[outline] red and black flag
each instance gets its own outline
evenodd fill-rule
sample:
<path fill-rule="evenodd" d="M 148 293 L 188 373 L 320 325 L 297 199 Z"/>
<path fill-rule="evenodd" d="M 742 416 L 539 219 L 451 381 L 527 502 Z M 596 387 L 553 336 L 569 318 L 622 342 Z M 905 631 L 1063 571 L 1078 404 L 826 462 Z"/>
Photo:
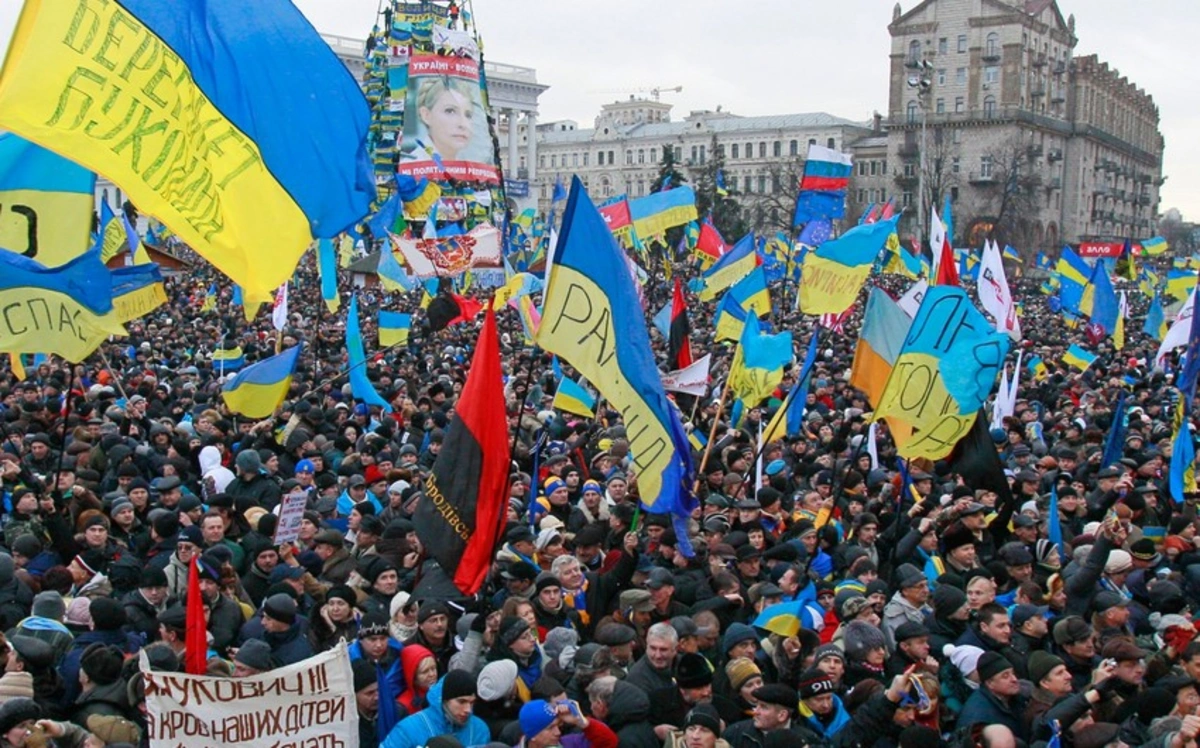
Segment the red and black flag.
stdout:
<path fill-rule="evenodd" d="M 957 444 L 948 459 L 950 469 L 962 477 L 965 484 L 973 490 L 985 489 L 997 493 L 996 509 L 1001 510 L 1007 509 L 1014 512 L 1012 493 L 994 442 L 990 433 L 988 415 L 981 409 L 971 430 Z"/>
<path fill-rule="evenodd" d="M 690 345 L 690 325 L 687 313 L 686 303 L 680 279 L 675 278 L 674 293 L 670 319 L 668 349 L 668 362 L 670 370 L 679 370 L 691 365 L 693 361 Z"/>
<path fill-rule="evenodd" d="M 414 515 L 415 528 L 426 549 L 464 595 L 471 596 L 482 586 L 505 525 L 510 464 L 510 454 L 500 358 L 494 313 L 488 304 L 484 326 L 479 338 L 468 376 L 422 499 Z"/>
<path fill-rule="evenodd" d="M 476 300 L 454 294 L 448 278 L 442 278 L 439 283 L 439 291 L 430 303 L 426 311 L 426 316 L 429 322 L 430 331 L 435 333 L 451 325 L 471 320 L 475 317 L 482 308 L 482 304 Z"/>

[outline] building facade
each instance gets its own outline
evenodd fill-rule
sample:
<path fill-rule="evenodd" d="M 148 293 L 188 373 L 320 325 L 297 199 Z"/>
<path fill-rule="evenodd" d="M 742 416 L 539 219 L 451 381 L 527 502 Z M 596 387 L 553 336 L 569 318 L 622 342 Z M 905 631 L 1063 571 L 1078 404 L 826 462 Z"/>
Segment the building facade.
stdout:
<path fill-rule="evenodd" d="M 575 121 L 555 121 L 538 126 L 537 177 L 535 184 L 540 210 L 547 212 L 555 180 L 577 174 L 595 199 L 602 200 L 621 194 L 636 198 L 651 193 L 667 148 L 672 150 L 680 172 L 705 166 L 711 159 L 714 137 L 724 159 L 723 175 L 727 186 L 751 212 L 776 211 L 775 221 L 764 215 L 762 224 L 788 220 L 778 215 L 783 205 L 795 199 L 796 184 L 784 177 L 801 165 L 810 143 L 843 150 L 871 132 L 870 125 L 823 113 L 741 116 L 722 111 L 693 111 L 680 121 L 672 121 L 670 103 L 635 97 L 603 106 L 591 128 L 580 128 Z"/>
<path fill-rule="evenodd" d="M 888 160 L 895 193 L 908 212 L 903 231 L 925 235 L 928 211 L 949 197 L 954 207 L 956 244 L 977 247 L 988 233 L 1027 252 L 1082 240 L 1114 240 L 1152 236 L 1159 205 L 1163 144 L 1154 99 L 1093 55 L 1077 58 L 1074 16 L 1064 19 L 1055 0 L 925 0 L 905 13 L 897 3 L 889 29 L 891 36 L 888 124 Z"/>

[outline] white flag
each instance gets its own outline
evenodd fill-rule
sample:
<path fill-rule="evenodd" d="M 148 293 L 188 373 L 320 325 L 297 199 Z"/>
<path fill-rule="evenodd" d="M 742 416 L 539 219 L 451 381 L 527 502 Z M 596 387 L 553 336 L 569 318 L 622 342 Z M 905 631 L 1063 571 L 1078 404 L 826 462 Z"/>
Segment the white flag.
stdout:
<path fill-rule="evenodd" d="M 664 389 L 700 397 L 706 394 L 711 360 L 711 354 L 707 354 L 683 369 L 675 370 L 662 376 Z"/>
<path fill-rule="evenodd" d="M 997 330 L 1006 333 L 1015 340 L 1021 340 L 1019 321 L 1016 316 L 1016 306 L 1008 285 L 999 248 L 994 242 L 986 241 L 982 256 L 977 284 L 977 291 L 981 305 L 995 320 Z"/>
<path fill-rule="evenodd" d="M 871 469 L 875 470 L 879 468 L 879 461 L 877 449 L 876 435 L 877 431 L 877 422 L 872 422 L 869 427 L 868 434 L 867 453 L 871 460 Z"/>
<path fill-rule="evenodd" d="M 931 271 L 931 278 L 937 278 L 937 273 L 944 244 L 946 240 L 946 232 L 945 227 L 938 215 L 936 206 L 932 206 L 931 213 L 929 243 L 932 256 Z"/>
<path fill-rule="evenodd" d="M 282 331 L 286 325 L 288 317 L 287 282 L 285 281 L 279 288 L 275 297 L 272 309 L 272 318 L 274 328 L 278 331 Z"/>
<path fill-rule="evenodd" d="M 1194 288 L 1164 337 L 1156 356 L 1156 363 L 1161 364 L 1162 359 L 1172 350 L 1177 347 L 1186 346 L 1189 340 L 1196 295 L 1196 288 Z"/>
<path fill-rule="evenodd" d="M 909 289 L 897 302 L 898 306 L 911 318 L 915 318 L 926 293 L 929 287 L 927 281 L 923 280 L 918 280 Z"/>

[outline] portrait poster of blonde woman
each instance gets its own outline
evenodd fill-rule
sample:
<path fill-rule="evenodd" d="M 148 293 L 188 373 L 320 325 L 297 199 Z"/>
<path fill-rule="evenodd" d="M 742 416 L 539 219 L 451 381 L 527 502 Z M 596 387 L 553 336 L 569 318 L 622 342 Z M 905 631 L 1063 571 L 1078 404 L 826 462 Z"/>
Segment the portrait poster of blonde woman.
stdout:
<path fill-rule="evenodd" d="M 436 181 L 455 179 L 460 181 L 494 183 L 499 180 L 480 89 L 478 63 L 469 57 L 418 55 L 410 60 L 408 97 L 406 102 L 399 172 Z"/>

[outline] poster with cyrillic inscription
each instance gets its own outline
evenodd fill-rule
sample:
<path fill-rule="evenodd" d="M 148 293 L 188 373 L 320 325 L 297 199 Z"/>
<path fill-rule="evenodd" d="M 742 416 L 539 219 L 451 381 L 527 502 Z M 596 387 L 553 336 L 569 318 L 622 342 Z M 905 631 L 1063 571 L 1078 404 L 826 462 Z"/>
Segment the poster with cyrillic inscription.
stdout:
<path fill-rule="evenodd" d="M 151 671 L 144 651 L 139 663 L 146 682 L 145 694 L 150 748 L 219 748 L 230 745 L 269 746 L 276 748 L 358 748 L 357 711 L 351 666 L 345 642 L 335 648 L 296 664 L 244 678 L 221 678 Z"/>

